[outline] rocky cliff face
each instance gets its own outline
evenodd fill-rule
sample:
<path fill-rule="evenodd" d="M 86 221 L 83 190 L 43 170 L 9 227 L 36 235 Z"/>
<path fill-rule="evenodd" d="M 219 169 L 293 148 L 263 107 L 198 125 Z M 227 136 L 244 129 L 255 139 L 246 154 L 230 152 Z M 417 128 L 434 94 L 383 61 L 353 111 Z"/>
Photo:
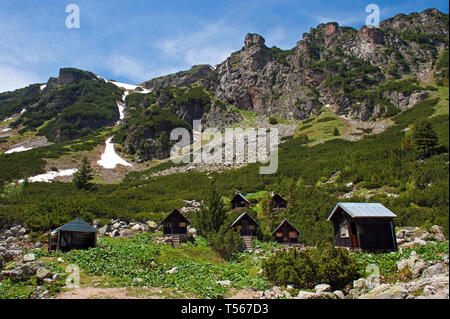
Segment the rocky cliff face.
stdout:
<path fill-rule="evenodd" d="M 434 70 L 439 53 L 448 48 L 448 15 L 433 9 L 428 9 L 420 13 L 401 14 L 380 23 L 380 28 L 363 27 L 358 30 L 348 27 L 341 27 L 336 23 L 321 24 L 303 35 L 303 39 L 292 50 L 284 51 L 275 47 L 268 48 L 263 37 L 256 34 L 248 34 L 245 39 L 243 48 L 218 65 L 216 70 L 206 66 L 197 66 L 190 70 L 149 81 L 143 85 L 147 88 L 161 88 L 175 86 L 183 86 L 200 81 L 220 99 L 241 109 L 254 111 L 262 115 L 276 115 L 289 119 L 305 119 L 327 104 L 336 113 L 367 120 L 372 116 L 379 117 L 388 112 L 391 107 L 399 107 L 388 97 L 394 94 L 398 94 L 398 90 L 387 92 L 386 96 L 374 98 L 370 91 L 392 79 L 398 79 L 408 75 L 419 78 Z M 402 108 L 426 95 L 423 89 L 417 88 L 413 92 L 401 92 Z"/>
<path fill-rule="evenodd" d="M 169 87 L 181 87 L 188 86 L 198 81 L 204 80 L 206 83 L 209 78 L 214 79 L 216 75 L 214 68 L 209 65 L 198 65 L 193 67 L 187 71 L 183 71 L 173 74 L 153 79 L 140 85 L 149 90 L 157 90 Z"/>

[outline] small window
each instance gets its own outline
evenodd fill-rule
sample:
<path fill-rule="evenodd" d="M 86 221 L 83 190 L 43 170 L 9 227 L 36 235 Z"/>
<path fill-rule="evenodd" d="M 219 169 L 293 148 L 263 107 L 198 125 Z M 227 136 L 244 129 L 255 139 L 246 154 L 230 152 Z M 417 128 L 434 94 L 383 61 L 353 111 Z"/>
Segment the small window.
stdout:
<path fill-rule="evenodd" d="M 297 233 L 295 232 L 289 232 L 289 238 L 297 238 Z"/>
<path fill-rule="evenodd" d="M 172 227 L 172 223 L 166 223 L 165 227 L 170 228 Z"/>
<path fill-rule="evenodd" d="M 180 222 L 179 225 L 179 227 L 186 227 L 186 223 L 184 222 Z"/>
<path fill-rule="evenodd" d="M 348 224 L 345 222 L 344 222 L 340 224 L 339 229 L 339 233 L 341 238 L 347 238 L 349 237 L 349 233 Z"/>
<path fill-rule="evenodd" d="M 276 233 L 276 237 L 281 237 L 284 235 L 280 232 L 278 233 Z"/>
<path fill-rule="evenodd" d="M 255 230 L 255 225 L 249 225 L 249 230 Z"/>

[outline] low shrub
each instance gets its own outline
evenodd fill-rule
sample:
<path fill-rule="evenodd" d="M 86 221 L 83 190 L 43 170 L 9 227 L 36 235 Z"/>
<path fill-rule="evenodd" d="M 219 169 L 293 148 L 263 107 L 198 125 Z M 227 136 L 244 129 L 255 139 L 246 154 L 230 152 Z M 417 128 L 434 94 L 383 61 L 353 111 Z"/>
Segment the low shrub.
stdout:
<path fill-rule="evenodd" d="M 223 226 L 218 233 L 210 233 L 208 236 L 208 240 L 212 249 L 216 252 L 223 258 L 229 260 L 234 254 L 243 250 L 243 242 L 241 236 L 236 232 L 232 230 L 227 230 Z"/>
<path fill-rule="evenodd" d="M 283 250 L 276 253 L 263 262 L 264 271 L 269 280 L 278 285 L 284 285 L 293 284 L 296 288 L 305 289 L 311 289 L 316 285 L 322 283 L 328 283 L 335 289 L 341 289 L 351 282 L 359 277 L 358 270 L 358 265 L 355 259 L 344 249 L 335 248 L 331 243 L 326 242 L 318 245 L 317 248 L 298 252 L 295 249 Z"/>

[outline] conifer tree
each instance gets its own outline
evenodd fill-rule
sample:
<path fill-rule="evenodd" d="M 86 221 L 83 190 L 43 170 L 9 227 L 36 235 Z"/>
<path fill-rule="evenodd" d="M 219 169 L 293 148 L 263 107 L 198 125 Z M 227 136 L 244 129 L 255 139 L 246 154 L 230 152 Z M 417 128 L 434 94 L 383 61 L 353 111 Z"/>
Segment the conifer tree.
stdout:
<path fill-rule="evenodd" d="M 438 143 L 438 138 L 436 133 L 430 121 L 426 119 L 420 121 L 414 126 L 412 134 L 413 143 L 417 152 L 418 152 L 421 157 L 425 157 L 430 155 L 436 150 Z"/>
<path fill-rule="evenodd" d="M 74 174 L 74 178 L 73 180 L 78 189 L 83 189 L 88 190 L 92 189 L 93 184 L 92 183 L 93 178 L 94 180 L 93 171 L 87 158 L 88 157 L 84 157 L 80 166 L 77 173 Z"/>
<path fill-rule="evenodd" d="M 213 180 L 210 187 L 210 194 L 207 200 L 206 204 L 203 204 L 197 216 L 196 220 L 196 224 L 197 230 L 201 236 L 205 236 L 209 233 L 214 232 L 218 232 L 220 228 L 224 223 L 226 217 L 226 213 L 224 209 L 224 205 L 221 194 L 217 190 L 215 185 L 215 181 Z"/>

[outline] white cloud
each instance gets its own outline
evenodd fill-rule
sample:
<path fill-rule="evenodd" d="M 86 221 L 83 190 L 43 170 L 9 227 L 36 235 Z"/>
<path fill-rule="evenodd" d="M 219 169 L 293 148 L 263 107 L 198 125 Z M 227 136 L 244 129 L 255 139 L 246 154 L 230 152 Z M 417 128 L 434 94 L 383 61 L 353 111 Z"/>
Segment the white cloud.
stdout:
<path fill-rule="evenodd" d="M 209 64 L 214 65 L 222 62 L 235 50 L 237 42 L 240 38 L 240 31 L 222 21 L 204 25 L 200 30 L 161 41 L 155 46 L 166 55 L 181 59 L 184 64 L 192 65 L 199 64 Z"/>
<path fill-rule="evenodd" d="M 106 61 L 106 66 L 111 72 L 113 76 L 124 77 L 128 79 L 134 79 L 138 81 L 142 81 L 148 78 L 152 73 L 146 68 L 145 64 L 134 58 L 125 55 L 117 54 L 112 54 Z"/>
<path fill-rule="evenodd" d="M 28 71 L 22 70 L 16 67 L 10 66 L 11 65 L 0 64 L 0 92 L 11 91 L 28 86 L 28 85 L 39 82 L 39 78 L 37 74 Z"/>

